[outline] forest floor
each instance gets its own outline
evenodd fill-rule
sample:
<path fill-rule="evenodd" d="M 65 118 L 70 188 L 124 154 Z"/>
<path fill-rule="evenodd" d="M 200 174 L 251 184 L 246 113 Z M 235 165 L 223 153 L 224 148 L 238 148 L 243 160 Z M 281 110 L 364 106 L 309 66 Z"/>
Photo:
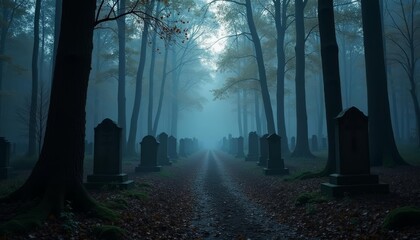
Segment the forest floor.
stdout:
<path fill-rule="evenodd" d="M 164 166 L 161 172 L 151 173 L 133 173 L 134 168 L 139 164 L 135 161 L 124 161 L 124 169 L 135 182 L 135 186 L 128 190 L 113 190 L 105 188 L 98 191 L 90 191 L 93 198 L 119 213 L 119 218 L 113 222 L 99 219 L 91 216 L 87 213 L 73 213 L 70 204 L 61 218 L 51 218 L 30 232 L 0 237 L 0 239 L 107 239 L 101 232 L 105 229 L 119 229 L 123 239 L 354 239 L 420 239 L 420 226 L 394 230 L 386 230 L 381 227 L 387 214 L 394 209 L 403 206 L 420 206 L 420 167 L 372 168 L 372 174 L 378 174 L 381 182 L 390 183 L 390 193 L 383 195 L 346 196 L 340 199 L 327 199 L 320 194 L 320 183 L 328 182 L 328 178 L 320 178 L 304 180 L 292 180 L 291 178 L 304 171 L 318 171 L 326 164 L 322 153 L 316 159 L 286 159 L 285 164 L 290 170 L 291 176 L 265 176 L 255 162 L 248 162 L 217 151 L 203 151 L 185 159 L 180 159 L 171 166 Z M 21 172 L 16 178 L 0 182 L 0 194 L 22 183 L 28 172 Z M 4 221 L 11 210 L 10 206 L 0 205 L 0 221 Z M 91 162 L 87 160 L 85 172 L 91 172 Z M 311 201 L 303 201 L 307 195 Z"/>

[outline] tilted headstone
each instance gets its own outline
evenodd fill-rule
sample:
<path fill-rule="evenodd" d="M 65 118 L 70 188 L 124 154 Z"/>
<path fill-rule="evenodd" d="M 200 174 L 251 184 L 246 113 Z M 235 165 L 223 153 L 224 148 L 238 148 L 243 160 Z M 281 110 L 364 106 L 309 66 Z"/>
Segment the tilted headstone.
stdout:
<path fill-rule="evenodd" d="M 158 146 L 158 165 L 170 165 L 173 163 L 169 160 L 168 153 L 168 136 L 167 134 L 163 132 L 158 136 L 158 140 L 160 144 Z"/>
<path fill-rule="evenodd" d="M 238 158 L 243 158 L 245 157 L 244 150 L 244 138 L 241 136 L 237 138 L 237 153 L 235 157 Z"/>
<path fill-rule="evenodd" d="M 330 175 L 329 183 L 325 183 L 321 184 L 321 189 L 323 193 L 336 197 L 342 196 L 346 193 L 350 194 L 367 193 L 389 193 L 389 184 L 379 183 L 377 175 L 370 174 L 369 148 L 368 125 L 368 118 L 359 110 L 355 107 L 352 107 L 339 114 L 336 118 L 336 126 L 337 136 L 336 140 L 337 154 L 336 160 L 337 164 L 336 173 Z"/>
<path fill-rule="evenodd" d="M 156 172 L 161 170 L 161 166 L 158 165 L 158 152 L 159 142 L 153 136 L 149 135 L 146 135 L 142 140 L 140 144 L 141 149 L 140 162 L 139 166 L 136 167 L 135 172 Z"/>
<path fill-rule="evenodd" d="M 170 136 L 168 139 L 168 155 L 171 160 L 171 161 L 175 161 L 178 157 L 177 148 L 177 140 L 174 136 Z"/>
<path fill-rule="evenodd" d="M 10 157 L 11 145 L 4 137 L 0 137 L 0 179 L 7 179 L 10 175 Z"/>
<path fill-rule="evenodd" d="M 312 135 L 311 142 L 311 151 L 316 151 L 320 150 L 318 148 L 318 140 L 316 135 Z"/>
<path fill-rule="evenodd" d="M 296 138 L 293 136 L 291 139 L 291 143 L 290 150 L 293 151 L 295 149 L 296 145 Z"/>
<path fill-rule="evenodd" d="M 133 180 L 128 180 L 128 175 L 122 172 L 122 145 L 121 141 L 122 133 L 122 129 L 116 125 L 113 121 L 107 118 L 100 123 L 94 130 L 94 161 L 93 174 L 87 176 L 87 181 L 84 185 L 88 188 L 99 188 L 105 185 L 113 186 L 117 186 L 121 188 L 127 188 L 133 184 Z"/>
<path fill-rule="evenodd" d="M 251 132 L 249 133 L 248 142 L 248 154 L 245 160 L 248 161 L 258 161 L 259 157 L 259 153 L 258 136 L 256 132 Z"/>
<path fill-rule="evenodd" d="M 276 134 L 272 134 L 267 137 L 268 147 L 268 157 L 267 166 L 268 167 L 264 168 L 264 173 L 267 175 L 280 175 L 289 174 L 289 170 L 286 168 L 284 168 L 284 160 L 282 159 L 281 150 L 281 137 Z"/>
<path fill-rule="evenodd" d="M 258 165 L 261 166 L 265 167 L 267 166 L 268 156 L 268 146 L 267 137 L 270 135 L 266 134 L 259 139 L 260 143 L 260 152 Z"/>

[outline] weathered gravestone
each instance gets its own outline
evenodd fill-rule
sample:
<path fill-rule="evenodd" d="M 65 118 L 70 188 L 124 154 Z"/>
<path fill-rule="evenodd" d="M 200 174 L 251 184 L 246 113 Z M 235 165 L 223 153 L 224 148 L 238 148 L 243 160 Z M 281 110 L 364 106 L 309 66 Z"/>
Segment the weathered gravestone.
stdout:
<path fill-rule="evenodd" d="M 352 107 L 339 114 L 336 118 L 336 126 L 337 166 L 336 173 L 330 175 L 329 183 L 325 183 L 321 184 L 321 189 L 324 194 L 335 197 L 339 197 L 345 194 L 374 193 L 389 193 L 389 184 L 379 183 L 377 175 L 370 174 L 369 148 L 368 131 L 368 119 L 361 111 L 354 107 Z"/>
<path fill-rule="evenodd" d="M 284 168 L 284 160 L 282 159 L 281 152 L 281 137 L 276 134 L 272 134 L 267 137 L 268 147 L 268 157 L 267 166 L 268 167 L 264 168 L 264 173 L 267 175 L 280 175 L 289 174 L 289 170 L 286 168 Z"/>
<path fill-rule="evenodd" d="M 158 165 L 158 152 L 159 142 L 153 136 L 149 135 L 148 135 L 143 138 L 141 144 L 140 142 L 141 148 L 140 165 L 135 168 L 135 172 L 157 172 L 161 170 L 161 166 Z"/>
<path fill-rule="evenodd" d="M 0 179 L 7 179 L 10 175 L 10 169 L 11 169 L 9 165 L 10 163 L 10 157 L 11 145 L 4 137 L 0 137 Z"/>
<path fill-rule="evenodd" d="M 87 176 L 87 181 L 84 185 L 88 188 L 99 188 L 105 185 L 122 188 L 127 188 L 133 185 L 133 181 L 128 179 L 128 175 L 122 172 L 122 145 L 121 141 L 122 137 L 122 129 L 116 125 L 113 121 L 107 118 L 94 129 L 94 161 L 93 174 Z"/>
<path fill-rule="evenodd" d="M 319 150 L 318 145 L 318 140 L 316 135 L 312 135 L 311 142 L 311 151 L 317 151 Z"/>
<path fill-rule="evenodd" d="M 260 141 L 260 154 L 259 159 L 258 166 L 261 166 L 266 167 L 267 166 L 268 154 L 268 146 L 267 137 L 270 135 L 266 134 L 259 139 Z"/>
<path fill-rule="evenodd" d="M 256 132 L 251 132 L 249 133 L 248 142 L 248 154 L 245 160 L 248 161 L 258 161 L 259 153 L 258 140 L 258 136 Z"/>
<path fill-rule="evenodd" d="M 158 136 L 158 140 L 160 144 L 158 146 L 158 151 L 157 155 L 158 161 L 158 165 L 172 165 L 172 163 L 169 159 L 168 154 L 168 135 L 164 132 L 159 135 Z"/>
<path fill-rule="evenodd" d="M 171 161 L 176 161 L 178 157 L 177 148 L 177 140 L 174 136 L 170 136 L 168 139 L 168 155 Z"/>
<path fill-rule="evenodd" d="M 293 151 L 295 149 L 296 145 L 296 138 L 294 136 L 291 138 L 291 142 L 290 151 Z"/>
<path fill-rule="evenodd" d="M 245 157 L 244 150 L 244 138 L 241 136 L 237 138 L 237 149 L 236 156 L 234 157 L 239 158 L 243 158 Z"/>

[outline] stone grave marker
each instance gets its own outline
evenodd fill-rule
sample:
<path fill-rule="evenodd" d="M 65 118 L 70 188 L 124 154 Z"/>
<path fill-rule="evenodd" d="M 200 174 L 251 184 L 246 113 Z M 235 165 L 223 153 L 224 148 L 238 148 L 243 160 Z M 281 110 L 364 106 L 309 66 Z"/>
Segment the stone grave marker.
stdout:
<path fill-rule="evenodd" d="M 241 136 L 237 138 L 237 152 L 235 157 L 238 158 L 243 158 L 245 157 L 244 150 L 244 138 Z"/>
<path fill-rule="evenodd" d="M 135 172 L 157 172 L 161 170 L 161 166 L 158 165 L 158 152 L 159 142 L 153 136 L 149 135 L 146 135 L 142 140 L 140 144 L 141 149 L 140 162 L 139 166 L 135 167 Z"/>
<path fill-rule="evenodd" d="M 248 154 L 245 160 L 248 161 L 258 161 L 259 153 L 258 140 L 258 136 L 256 132 L 251 132 L 249 133 L 248 142 Z"/>
<path fill-rule="evenodd" d="M 177 140 L 174 136 L 170 136 L 168 139 L 168 155 L 171 161 L 176 161 L 178 157 L 177 148 Z"/>
<path fill-rule="evenodd" d="M 268 154 L 268 146 L 267 137 L 270 135 L 266 134 L 259 139 L 260 143 L 260 152 L 258 166 L 262 166 L 265 167 L 267 166 Z"/>
<path fill-rule="evenodd" d="M 180 139 L 179 153 L 179 157 L 183 157 L 183 158 L 187 157 L 186 148 L 186 144 L 185 139 L 181 138 L 183 139 Z"/>
<path fill-rule="evenodd" d="M 158 140 L 160 144 L 158 146 L 158 151 L 157 155 L 158 161 L 158 165 L 172 165 L 172 163 L 169 159 L 168 154 L 168 136 L 166 133 L 162 132 L 159 136 L 158 134 Z"/>
<path fill-rule="evenodd" d="M 370 174 L 369 146 L 368 129 L 368 118 L 359 110 L 355 106 L 341 112 L 336 118 L 336 126 L 337 166 L 336 173 L 330 175 L 329 183 L 325 183 L 321 184 L 321 189 L 324 194 L 335 197 L 339 197 L 348 194 L 373 193 L 389 193 L 389 184 L 379 183 L 378 176 Z"/>
<path fill-rule="evenodd" d="M 10 162 L 11 146 L 10 142 L 7 141 L 4 137 L 0 137 L 0 179 L 7 179 L 10 175 Z"/>
<path fill-rule="evenodd" d="M 113 121 L 107 118 L 100 123 L 94 130 L 94 161 L 93 174 L 87 176 L 87 181 L 84 185 L 88 188 L 100 188 L 105 185 L 122 188 L 127 188 L 133 185 L 133 181 L 128 179 L 128 175 L 122 172 L 122 145 L 121 140 L 122 129 L 116 125 Z"/>
<path fill-rule="evenodd" d="M 289 170 L 286 168 L 284 168 L 284 161 L 281 154 L 281 137 L 276 134 L 272 134 L 267 137 L 268 147 L 268 157 L 267 166 L 268 167 L 264 168 L 264 173 L 267 175 L 280 175 L 289 174 Z"/>

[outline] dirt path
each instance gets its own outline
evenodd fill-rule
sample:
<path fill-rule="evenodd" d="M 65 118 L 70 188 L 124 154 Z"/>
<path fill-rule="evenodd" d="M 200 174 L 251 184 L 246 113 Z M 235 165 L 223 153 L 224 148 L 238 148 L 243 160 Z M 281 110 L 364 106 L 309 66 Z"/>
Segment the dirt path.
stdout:
<path fill-rule="evenodd" d="M 194 190 L 198 202 L 194 219 L 193 224 L 201 238 L 208 239 L 302 239 L 302 237 L 290 231 L 288 227 L 280 225 L 276 222 L 271 215 L 266 213 L 262 208 L 248 199 L 229 175 L 225 169 L 224 164 L 225 159 L 221 159 L 219 155 L 211 151 L 206 154 L 201 166 L 197 173 L 197 177 L 194 184 Z"/>

